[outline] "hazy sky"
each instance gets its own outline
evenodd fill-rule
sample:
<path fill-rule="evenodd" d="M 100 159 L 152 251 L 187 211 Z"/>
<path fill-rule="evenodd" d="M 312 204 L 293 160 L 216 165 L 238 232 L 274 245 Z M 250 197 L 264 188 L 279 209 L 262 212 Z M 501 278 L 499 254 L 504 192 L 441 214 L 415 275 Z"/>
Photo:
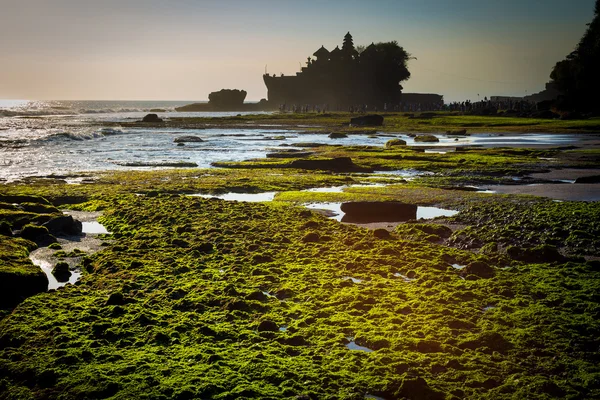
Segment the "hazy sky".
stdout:
<path fill-rule="evenodd" d="M 417 59 L 410 62 L 411 79 L 403 83 L 406 92 L 430 92 L 444 94 L 446 101 L 497 95 L 524 95 L 542 90 L 554 64 L 573 49 L 593 16 L 594 0 L 332 0 L 239 0 L 0 0 L 0 99 L 204 100 L 209 92 L 225 88 L 246 89 L 248 101 L 267 97 L 262 75 L 267 67 L 269 73 L 294 74 L 312 53 L 322 45 L 330 49 L 341 43 L 345 32 L 351 31 L 356 45 L 395 40 Z"/>

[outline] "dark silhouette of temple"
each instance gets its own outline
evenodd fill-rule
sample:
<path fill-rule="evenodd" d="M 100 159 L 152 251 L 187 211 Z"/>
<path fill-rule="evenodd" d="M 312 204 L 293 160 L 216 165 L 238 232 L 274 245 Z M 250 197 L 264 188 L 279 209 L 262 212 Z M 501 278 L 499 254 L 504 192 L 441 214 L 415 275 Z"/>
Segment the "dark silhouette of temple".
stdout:
<path fill-rule="evenodd" d="M 359 52 L 355 47 L 350 32 L 345 35 L 342 47 L 337 47 L 331 51 L 322 46 L 313 54 L 314 58 L 309 57 L 305 66 L 294 76 L 279 76 L 264 74 L 263 78 L 268 90 L 268 100 L 271 105 L 326 105 L 332 109 L 343 109 L 354 106 L 368 105 L 369 109 L 377 108 L 383 109 L 402 102 L 402 87 L 399 83 L 411 77 L 407 67 L 407 62 L 410 56 L 397 42 L 373 43 Z M 443 101 L 441 96 L 434 98 Z"/>

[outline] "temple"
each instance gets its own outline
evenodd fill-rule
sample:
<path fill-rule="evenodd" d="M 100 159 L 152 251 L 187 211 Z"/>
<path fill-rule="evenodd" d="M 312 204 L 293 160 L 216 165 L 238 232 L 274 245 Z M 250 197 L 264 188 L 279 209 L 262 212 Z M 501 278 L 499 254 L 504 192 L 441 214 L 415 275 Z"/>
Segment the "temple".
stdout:
<path fill-rule="evenodd" d="M 294 76 L 280 76 L 264 74 L 263 78 L 268 90 L 268 100 L 270 105 L 326 105 L 331 109 L 343 109 L 354 106 L 368 105 L 370 109 L 377 108 L 382 109 L 396 105 L 402 102 L 419 100 L 443 103 L 443 97 L 438 95 L 406 95 L 403 101 L 401 81 L 408 79 L 410 75 L 406 65 L 410 55 L 395 42 L 372 44 L 358 52 L 354 45 L 352 36 L 349 32 L 345 35 L 341 49 L 338 45 L 332 52 L 322 46 L 307 60 L 306 65 Z"/>

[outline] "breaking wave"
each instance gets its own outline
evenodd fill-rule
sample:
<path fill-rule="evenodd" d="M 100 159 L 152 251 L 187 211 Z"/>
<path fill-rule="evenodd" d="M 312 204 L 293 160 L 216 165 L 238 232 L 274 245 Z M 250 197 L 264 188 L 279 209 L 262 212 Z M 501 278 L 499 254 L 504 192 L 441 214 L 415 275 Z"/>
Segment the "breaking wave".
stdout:
<path fill-rule="evenodd" d="M 53 107 L 46 109 L 0 109 L 0 117 L 41 117 L 48 116 L 71 115 L 109 114 L 132 113 L 169 112 L 175 112 L 175 107 L 161 108 L 160 110 L 143 108 L 99 108 L 76 109 L 65 107 Z"/>
<path fill-rule="evenodd" d="M 104 128 L 99 130 L 93 131 L 83 132 L 70 132 L 66 131 L 54 133 L 47 136 L 38 140 L 42 142 L 61 140 L 74 140 L 78 141 L 89 140 L 103 137 L 112 135 L 125 134 L 121 130 L 109 128 Z"/>

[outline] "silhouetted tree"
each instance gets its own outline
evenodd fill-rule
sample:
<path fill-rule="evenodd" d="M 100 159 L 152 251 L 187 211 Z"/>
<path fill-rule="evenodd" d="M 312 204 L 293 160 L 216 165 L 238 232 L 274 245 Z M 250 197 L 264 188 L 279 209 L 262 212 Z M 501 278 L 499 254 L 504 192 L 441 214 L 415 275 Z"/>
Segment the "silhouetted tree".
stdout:
<path fill-rule="evenodd" d="M 600 0 L 596 0 L 594 17 L 587 30 L 574 51 L 561 61 L 556 64 L 550 76 L 564 94 L 559 105 L 563 108 L 582 111 L 600 111 Z"/>

